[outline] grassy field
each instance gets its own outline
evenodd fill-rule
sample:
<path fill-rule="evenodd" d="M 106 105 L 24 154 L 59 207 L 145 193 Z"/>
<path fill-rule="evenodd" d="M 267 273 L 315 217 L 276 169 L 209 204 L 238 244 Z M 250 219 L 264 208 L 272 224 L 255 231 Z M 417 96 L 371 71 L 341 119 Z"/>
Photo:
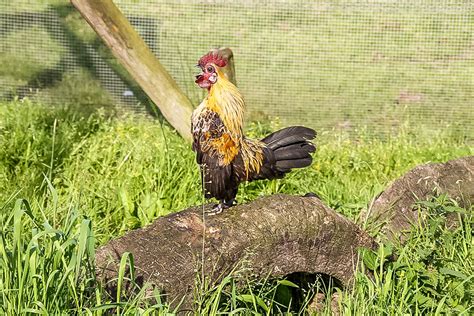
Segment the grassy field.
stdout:
<path fill-rule="evenodd" d="M 134 228 L 145 226 L 158 217 L 202 202 L 199 175 L 190 146 L 182 141 L 166 124 L 140 116 L 110 117 L 101 111 L 85 114 L 77 111 L 77 107 L 49 106 L 16 101 L 0 105 L 0 312 L 7 315 L 30 314 L 102 314 L 107 313 L 128 315 L 172 313 L 157 292 L 153 294 L 156 300 L 151 304 L 145 290 L 127 300 L 116 303 L 94 279 L 94 252 L 99 245 Z M 352 291 L 345 291 L 316 282 L 303 296 L 290 302 L 288 293 L 294 284 L 281 280 L 251 281 L 247 287 L 236 287 L 232 276 L 227 276 L 217 288 L 204 288 L 196 294 L 200 314 L 233 313 L 253 315 L 291 312 L 295 314 L 302 313 L 311 296 L 318 288 L 329 297 L 337 293 L 336 303 L 344 315 L 472 314 L 473 268 L 472 209 L 461 209 L 444 196 L 419 205 L 433 213 L 429 228 L 415 230 L 405 246 L 382 247 L 377 253 L 365 253 L 365 267 L 361 267 Z M 362 225 L 359 214 L 388 183 L 416 165 L 427 162 L 437 162 L 474 154 L 472 147 L 458 133 L 413 131 L 409 128 L 383 140 L 377 140 L 360 130 L 356 137 L 331 130 L 319 131 L 318 148 L 312 167 L 291 173 L 285 180 L 259 182 L 243 185 L 237 200 L 244 202 L 265 195 L 279 192 L 302 194 L 310 191 L 318 194 L 328 205 Z M 466 214 L 459 228 L 449 232 L 443 225 L 441 214 L 459 210 Z M 278 123 L 264 125 L 254 124 L 248 126 L 248 133 L 256 137 L 278 128 Z M 376 271 L 372 279 L 364 272 L 367 267 Z M 330 314 L 330 303 L 323 306 L 323 314 Z M 388 262 L 387 258 L 392 253 L 397 255 L 397 260 Z"/>

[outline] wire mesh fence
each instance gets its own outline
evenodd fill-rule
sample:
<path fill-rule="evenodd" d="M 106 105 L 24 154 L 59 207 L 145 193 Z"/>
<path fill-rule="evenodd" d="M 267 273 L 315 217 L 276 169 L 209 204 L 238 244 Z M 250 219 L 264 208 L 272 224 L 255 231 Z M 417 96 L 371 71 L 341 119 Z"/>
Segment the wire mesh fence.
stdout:
<path fill-rule="evenodd" d="M 470 0 L 352 0 L 346 1 L 270 0 L 266 1 L 236 0 L 181 1 L 177 0 L 120 0 L 115 1 L 180 86 L 196 105 L 205 94 L 194 85 L 195 65 L 199 57 L 213 47 L 227 46 L 232 48 L 235 54 L 237 82 L 247 100 L 249 120 L 263 120 L 279 118 L 283 125 L 300 124 L 320 129 L 335 128 L 351 130 L 362 126 L 374 133 L 382 133 L 404 126 L 422 126 L 428 130 L 450 129 L 474 139 L 474 2 Z M 81 106 L 110 106 L 144 112 L 147 99 L 75 10 L 65 0 L 29 1 L 25 0 L 1 1 L 0 9 L 0 98 L 27 97 L 49 103 L 69 103 Z"/>

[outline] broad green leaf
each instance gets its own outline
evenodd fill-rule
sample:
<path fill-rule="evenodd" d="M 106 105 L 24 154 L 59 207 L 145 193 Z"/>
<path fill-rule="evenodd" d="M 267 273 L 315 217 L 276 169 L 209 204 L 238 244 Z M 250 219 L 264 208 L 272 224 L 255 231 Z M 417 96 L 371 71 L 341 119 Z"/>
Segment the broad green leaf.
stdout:
<path fill-rule="evenodd" d="M 438 270 L 441 274 L 454 276 L 461 279 L 462 280 L 464 280 L 468 278 L 468 276 L 462 273 L 461 272 L 446 268 L 442 268 Z"/>
<path fill-rule="evenodd" d="M 279 280 L 278 283 L 279 284 L 291 287 L 298 288 L 300 287 L 296 284 L 288 280 L 284 279 L 285 280 Z"/>

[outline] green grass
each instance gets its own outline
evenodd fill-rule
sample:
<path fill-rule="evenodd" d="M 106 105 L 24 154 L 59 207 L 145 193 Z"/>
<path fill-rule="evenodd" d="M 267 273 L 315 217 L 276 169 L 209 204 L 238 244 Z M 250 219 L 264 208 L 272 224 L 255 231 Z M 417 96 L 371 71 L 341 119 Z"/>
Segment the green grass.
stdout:
<path fill-rule="evenodd" d="M 153 291 L 154 302 L 146 299 L 150 291 L 143 289 L 136 295 L 115 304 L 93 277 L 93 260 L 96 247 L 134 228 L 145 226 L 158 217 L 202 202 L 198 170 L 189 144 L 184 143 L 168 125 L 141 116 L 110 117 L 103 111 L 80 113 L 73 107 L 56 107 L 17 101 L 0 105 L 0 312 L 10 315 L 35 313 L 42 314 L 110 313 L 124 314 L 173 312 L 160 300 L 159 293 Z M 406 245 L 380 249 L 380 253 L 364 253 L 365 265 L 376 270 L 373 278 L 369 277 L 362 266 L 351 293 L 332 286 L 324 290 L 329 297 L 335 291 L 340 299 L 336 303 L 346 315 L 451 313 L 467 315 L 472 304 L 473 245 L 472 234 L 472 209 L 461 209 L 466 214 L 460 227 L 450 232 L 445 228 L 437 215 L 459 209 L 448 198 L 440 197 L 431 202 L 418 205 L 434 214 L 430 228 L 415 230 Z M 312 167 L 292 173 L 283 180 L 257 182 L 241 186 L 238 198 L 241 203 L 260 196 L 280 192 L 293 194 L 316 193 L 330 206 L 353 220 L 358 220 L 359 213 L 391 181 L 419 163 L 444 161 L 473 154 L 472 146 L 456 132 L 442 131 L 438 132 L 412 131 L 408 128 L 388 138 L 376 139 L 369 132 L 359 131 L 356 137 L 330 130 L 320 131 L 317 141 L 319 147 Z M 293 283 L 282 280 L 253 280 L 246 286 L 237 286 L 231 274 L 215 287 L 203 285 L 196 295 L 201 314 L 213 314 L 218 311 L 248 314 L 264 314 L 303 311 L 314 291 L 328 286 L 318 280 L 307 286 L 298 285 L 299 301 L 291 295 L 295 290 Z M 258 136 L 278 128 L 279 123 L 251 124 L 248 128 L 249 135 Z M 398 259 L 390 262 L 386 260 L 388 253 L 396 254 Z M 330 304 L 326 304 L 324 313 L 329 313 Z M 123 269 L 128 262 L 126 256 L 122 263 Z"/>

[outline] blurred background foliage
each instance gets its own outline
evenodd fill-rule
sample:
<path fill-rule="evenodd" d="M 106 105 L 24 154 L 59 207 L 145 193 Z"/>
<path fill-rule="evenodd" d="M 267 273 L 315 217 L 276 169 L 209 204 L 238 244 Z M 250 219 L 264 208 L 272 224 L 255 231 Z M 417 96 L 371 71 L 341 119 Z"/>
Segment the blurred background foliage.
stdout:
<path fill-rule="evenodd" d="M 290 0 L 252 1 L 246 0 L 234 1 L 121 0 L 115 1 L 188 96 L 197 106 L 204 92 L 194 86 L 195 65 L 198 58 L 212 47 L 229 46 L 235 51 L 237 82 L 248 102 L 248 118 L 255 121 L 279 118 L 283 125 L 302 124 L 321 130 L 333 128 L 352 131 L 367 126 L 367 130 L 377 136 L 397 130 L 409 120 L 411 126 L 428 130 L 450 129 L 471 140 L 474 136 L 472 103 L 474 98 L 474 2 L 461 0 L 375 1 L 352 0 L 348 1 L 328 0 L 324 1 Z M 113 111 L 156 112 L 155 108 L 102 44 L 91 29 L 66 0 L 16 0 L 0 2 L 0 98 L 6 100 L 19 96 L 51 104 L 72 104 L 84 110 L 100 107 Z"/>

